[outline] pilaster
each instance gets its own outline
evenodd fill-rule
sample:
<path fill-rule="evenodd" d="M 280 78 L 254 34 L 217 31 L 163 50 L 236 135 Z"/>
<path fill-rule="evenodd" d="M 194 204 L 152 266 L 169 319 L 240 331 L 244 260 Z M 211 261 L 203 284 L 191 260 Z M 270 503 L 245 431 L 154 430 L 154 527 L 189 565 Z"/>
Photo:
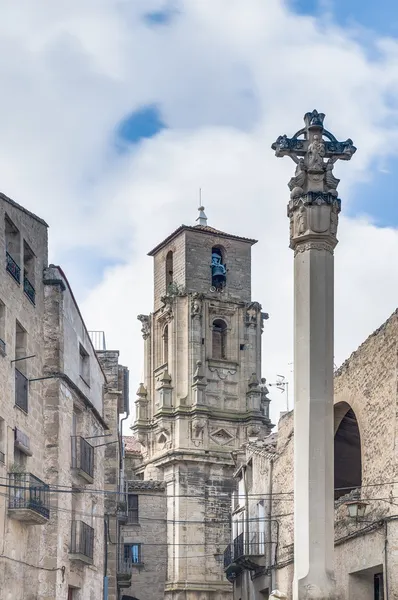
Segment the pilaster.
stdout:
<path fill-rule="evenodd" d="M 336 160 L 349 160 L 356 150 L 351 139 L 339 143 L 323 126 L 324 114 L 315 110 L 304 116 L 305 126 L 291 138 L 280 135 L 272 147 L 278 157 L 289 156 L 296 163 L 296 172 L 287 185 L 291 192 L 287 211 L 290 222 L 290 246 L 294 251 L 294 443 L 294 509 L 295 515 L 293 596 L 295 600 L 331 600 L 335 598 L 334 563 L 334 489 L 333 422 L 334 293 L 334 251 L 341 203 L 337 196 L 338 179 L 332 174 Z"/>

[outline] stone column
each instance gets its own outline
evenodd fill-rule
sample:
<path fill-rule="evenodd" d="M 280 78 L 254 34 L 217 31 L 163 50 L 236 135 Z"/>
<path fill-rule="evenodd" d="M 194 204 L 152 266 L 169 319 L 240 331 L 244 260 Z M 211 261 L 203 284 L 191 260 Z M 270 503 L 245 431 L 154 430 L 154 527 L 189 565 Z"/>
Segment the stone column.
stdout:
<path fill-rule="evenodd" d="M 305 115 L 305 127 L 291 139 L 281 135 L 273 146 L 277 156 L 290 156 L 297 165 L 295 175 L 288 184 L 291 191 L 288 213 L 290 221 L 290 246 L 294 251 L 294 404 L 295 522 L 295 567 L 292 597 L 296 600 L 325 600 L 334 598 L 334 497 L 333 430 L 334 284 L 334 249 L 337 243 L 336 233 L 341 204 L 336 191 L 339 180 L 334 177 L 332 171 L 337 159 L 348 160 L 356 150 L 350 140 L 339 142 L 323 128 L 324 115 L 314 111 Z"/>

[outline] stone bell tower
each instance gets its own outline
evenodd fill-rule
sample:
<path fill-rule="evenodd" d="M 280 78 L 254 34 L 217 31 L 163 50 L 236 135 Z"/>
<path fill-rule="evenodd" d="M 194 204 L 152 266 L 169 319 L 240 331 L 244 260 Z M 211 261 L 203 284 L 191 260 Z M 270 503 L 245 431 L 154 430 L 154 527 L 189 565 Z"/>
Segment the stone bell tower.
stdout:
<path fill-rule="evenodd" d="M 257 241 L 221 232 L 208 226 L 204 208 L 200 206 L 197 226 L 181 226 L 149 253 L 154 259 L 154 309 L 151 315 L 139 315 L 145 344 L 145 380 L 139 389 L 136 404 L 136 420 L 132 430 L 144 447 L 144 478 L 165 480 L 168 499 L 168 563 L 165 596 L 168 600 L 232 600 L 232 589 L 223 574 L 222 552 L 230 539 L 229 517 L 234 465 L 232 454 L 250 437 L 263 437 L 270 433 L 269 400 L 261 383 L 261 337 L 264 319 L 269 316 L 261 311 L 261 304 L 251 301 L 251 247 Z"/>

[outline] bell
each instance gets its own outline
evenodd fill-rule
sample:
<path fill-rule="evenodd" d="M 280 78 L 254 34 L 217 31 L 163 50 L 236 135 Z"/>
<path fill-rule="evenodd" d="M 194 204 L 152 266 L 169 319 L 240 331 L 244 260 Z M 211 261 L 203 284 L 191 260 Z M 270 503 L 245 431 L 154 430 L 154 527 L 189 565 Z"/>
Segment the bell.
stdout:
<path fill-rule="evenodd" d="M 221 262 L 221 258 L 219 254 L 213 252 L 212 257 L 212 261 L 211 265 L 212 271 L 212 284 L 217 288 L 221 287 L 225 284 L 226 280 L 226 270 L 225 266 Z"/>

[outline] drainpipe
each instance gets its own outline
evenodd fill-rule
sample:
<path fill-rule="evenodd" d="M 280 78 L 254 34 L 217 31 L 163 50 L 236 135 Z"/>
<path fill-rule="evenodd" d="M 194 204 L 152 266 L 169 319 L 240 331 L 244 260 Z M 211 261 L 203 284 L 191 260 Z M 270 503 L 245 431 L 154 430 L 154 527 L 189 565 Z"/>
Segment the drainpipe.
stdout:
<path fill-rule="evenodd" d="M 386 519 L 385 524 L 385 542 L 384 546 L 385 564 L 385 600 L 388 600 L 388 594 L 389 590 L 388 583 L 388 558 L 387 554 L 388 550 L 388 522 Z"/>
<path fill-rule="evenodd" d="M 268 475 L 267 482 L 267 492 L 268 496 L 267 505 L 267 510 L 266 517 L 268 521 L 267 526 L 267 534 L 266 553 L 267 561 L 266 561 L 270 568 L 270 590 L 276 589 L 275 588 L 273 580 L 274 570 L 274 562 L 272 556 L 272 527 L 271 523 L 272 513 L 272 486 L 273 464 L 273 458 L 270 458 L 269 463 Z"/>
<path fill-rule="evenodd" d="M 249 509 L 248 494 L 247 471 L 247 465 L 244 465 L 242 472 L 244 485 L 245 499 L 245 512 L 244 535 L 244 554 L 248 555 L 250 550 L 249 545 Z M 250 584 L 247 570 L 245 571 L 246 589 L 246 600 L 250 600 Z"/>

